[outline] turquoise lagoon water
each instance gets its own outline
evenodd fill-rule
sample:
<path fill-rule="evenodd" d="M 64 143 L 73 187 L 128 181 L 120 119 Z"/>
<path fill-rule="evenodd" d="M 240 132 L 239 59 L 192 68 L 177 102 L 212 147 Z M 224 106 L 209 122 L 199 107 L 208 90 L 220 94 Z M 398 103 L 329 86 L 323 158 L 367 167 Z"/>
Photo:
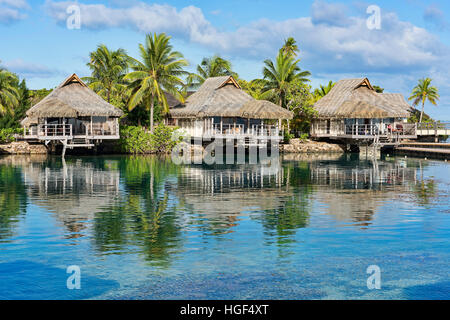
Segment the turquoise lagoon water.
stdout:
<path fill-rule="evenodd" d="M 66 158 L 9 156 L 0 158 L 0 299 L 450 299 L 450 215 L 449 198 L 450 172 L 448 163 L 408 158 L 387 158 L 377 161 L 361 160 L 355 155 L 334 156 L 304 156 L 288 155 L 268 163 L 217 165 L 175 165 L 168 158 L 127 156 Z M 367 267 L 377 265 L 381 272 L 381 290 L 367 288 Z M 80 289 L 67 289 L 67 266 L 80 267 Z"/>

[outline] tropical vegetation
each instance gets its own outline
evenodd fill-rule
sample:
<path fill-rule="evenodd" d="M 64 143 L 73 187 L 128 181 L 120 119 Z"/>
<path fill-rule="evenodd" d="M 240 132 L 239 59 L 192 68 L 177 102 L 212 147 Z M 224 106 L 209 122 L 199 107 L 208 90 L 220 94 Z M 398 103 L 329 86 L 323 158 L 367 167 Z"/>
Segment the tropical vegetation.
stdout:
<path fill-rule="evenodd" d="M 413 100 L 413 105 L 416 106 L 420 104 L 422 105 L 419 121 L 421 124 L 423 117 L 425 104 L 428 100 L 432 105 L 437 105 L 437 101 L 438 101 L 440 96 L 436 87 L 431 85 L 432 79 L 428 78 L 424 78 L 419 80 L 418 84 L 413 88 L 411 95 L 408 100 Z"/>
<path fill-rule="evenodd" d="M 19 105 L 20 101 L 20 94 L 18 89 L 18 85 L 19 81 L 18 77 L 14 74 L 5 69 L 0 69 L 0 115 L 4 115 L 8 113 L 13 114 L 15 110 Z"/>
<path fill-rule="evenodd" d="M 233 72 L 231 62 L 222 58 L 216 55 L 212 57 L 205 57 L 197 67 L 197 73 L 190 73 L 187 79 L 188 88 L 193 89 L 197 89 L 206 79 L 210 77 L 227 76 L 233 76 L 238 79 L 237 73 Z"/>
<path fill-rule="evenodd" d="M 91 71 L 91 76 L 82 78 L 88 83 L 89 87 L 103 97 L 106 101 L 110 103 L 112 98 L 116 98 L 122 95 L 126 87 L 123 79 L 128 70 L 130 59 L 125 50 L 120 48 L 116 50 L 110 50 L 103 44 L 98 46 L 96 51 L 90 53 L 90 60 L 87 64 Z"/>
<path fill-rule="evenodd" d="M 141 44 L 139 46 L 142 61 L 133 59 L 131 66 L 132 71 L 123 78 L 129 82 L 131 95 L 128 106 L 130 110 L 143 103 L 149 111 L 150 131 L 153 132 L 154 118 L 154 110 L 155 102 L 159 102 L 162 106 L 163 111 L 167 112 L 169 107 L 165 93 L 171 94 L 181 101 L 183 101 L 182 89 L 184 85 L 182 77 L 188 73 L 183 68 L 189 64 L 180 52 L 174 51 L 170 41 L 171 37 L 163 33 L 159 34 L 155 34 L 146 36 L 145 45 Z"/>
<path fill-rule="evenodd" d="M 98 45 L 96 49 L 90 53 L 87 65 L 92 73 L 88 76 L 83 78 L 91 88 L 107 101 L 123 110 L 125 115 L 121 120 L 123 137 L 120 142 L 121 149 L 131 153 L 164 152 L 170 149 L 170 145 L 165 146 L 160 139 L 168 139 L 174 129 L 167 128 L 161 124 L 169 108 L 167 100 L 168 93 L 183 103 L 188 90 L 197 88 L 209 77 L 232 75 L 236 78 L 240 86 L 255 99 L 265 99 L 294 112 L 294 119 L 284 122 L 287 141 L 293 134 L 303 137 L 308 133 L 311 122 L 316 115 L 313 104 L 330 92 L 335 83 L 331 81 L 314 89 L 310 84 L 311 73 L 301 68 L 301 61 L 298 57 L 300 51 L 298 43 L 291 37 L 285 39 L 275 58 L 263 60 L 262 77 L 250 80 L 241 79 L 233 69 L 231 62 L 217 54 L 202 59 L 193 72 L 185 71 L 188 63 L 181 52 L 175 50 L 171 43 L 171 37 L 163 33 L 147 34 L 144 43 L 139 44 L 139 59 L 130 57 L 124 48 L 112 49 L 103 44 Z M 51 92 L 47 89 L 33 90 L 28 89 L 25 80 L 0 66 L 0 120 L 1 138 L 3 142 L 12 140 L 27 110 Z M 408 120 L 416 122 L 433 121 L 424 111 L 426 102 L 436 105 L 439 98 L 438 88 L 431 85 L 432 80 L 428 78 L 420 79 L 409 98 L 415 106 L 421 105 L 422 109 L 420 113 L 417 109 Z M 377 92 L 383 92 L 384 88 L 373 86 Z"/>

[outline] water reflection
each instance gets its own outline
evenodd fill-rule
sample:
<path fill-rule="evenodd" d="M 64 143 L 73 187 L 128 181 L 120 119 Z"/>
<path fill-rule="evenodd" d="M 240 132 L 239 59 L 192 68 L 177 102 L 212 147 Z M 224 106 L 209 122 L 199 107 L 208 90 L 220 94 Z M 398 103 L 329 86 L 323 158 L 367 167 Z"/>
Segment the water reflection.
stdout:
<path fill-rule="evenodd" d="M 27 197 L 26 189 L 22 180 L 21 170 L 9 161 L 5 161 L 1 162 L 2 159 L 0 157 L 0 242 L 8 242 L 10 238 L 14 235 L 14 230 L 19 220 L 21 215 L 25 214 L 26 211 Z"/>
<path fill-rule="evenodd" d="M 273 159 L 268 163 L 233 165 L 200 165 L 178 166 L 166 158 L 150 157 L 87 157 L 64 160 L 52 157 L 8 157 L 0 159 L 0 239 L 7 240 L 13 236 L 17 223 L 25 212 L 28 203 L 52 213 L 55 219 L 64 229 L 63 235 L 72 245 L 85 238 L 89 239 L 96 251 L 101 254 L 141 253 L 150 263 L 164 267 L 169 266 L 178 254 L 186 250 L 185 246 L 190 237 L 194 236 L 205 241 L 233 236 L 244 221 L 256 222 L 261 226 L 265 242 L 283 247 L 297 241 L 298 230 L 310 226 L 313 206 L 320 205 L 327 216 L 358 227 L 368 227 L 385 203 L 412 194 L 418 205 L 429 205 L 436 195 L 436 184 L 432 178 L 423 178 L 424 163 L 414 160 L 395 159 L 379 161 L 363 161 L 348 155 L 322 155 L 315 156 L 293 155 Z"/>

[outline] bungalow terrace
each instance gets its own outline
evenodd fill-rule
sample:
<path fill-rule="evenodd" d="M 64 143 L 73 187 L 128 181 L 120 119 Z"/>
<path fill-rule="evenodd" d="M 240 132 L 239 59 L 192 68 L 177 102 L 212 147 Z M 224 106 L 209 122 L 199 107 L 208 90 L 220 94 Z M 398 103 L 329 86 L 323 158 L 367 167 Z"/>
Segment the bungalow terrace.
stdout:
<path fill-rule="evenodd" d="M 121 110 L 105 101 L 85 84 L 76 74 L 73 74 L 65 80 L 46 97 L 26 112 L 27 117 L 20 122 L 24 128 L 24 139 L 29 140 L 41 141 L 48 145 L 63 144 L 63 155 L 65 152 L 66 148 L 83 147 L 91 148 L 105 140 L 110 140 L 119 139 L 119 124 L 118 119 L 124 114 Z"/>
<path fill-rule="evenodd" d="M 193 138 L 211 140 L 222 139 L 246 146 L 253 145 L 263 147 L 272 142 L 278 143 L 280 139 L 281 119 L 292 119 L 293 113 L 268 101 L 255 99 L 244 91 L 232 76 L 210 77 L 204 82 L 198 90 L 187 98 L 185 103 L 179 103 L 171 107 L 166 123 L 170 125 L 176 125 L 183 129 Z"/>
<path fill-rule="evenodd" d="M 315 138 L 325 138 L 336 139 L 349 144 L 359 145 L 364 144 L 373 144 L 382 146 L 398 144 L 403 139 L 416 138 L 416 124 L 408 124 L 407 119 L 410 115 L 412 108 L 405 100 L 402 94 L 392 93 L 377 93 L 372 86 L 367 78 L 362 79 L 347 79 L 338 81 L 326 96 L 318 101 L 314 106 L 318 113 L 317 118 L 312 123 L 310 135 Z"/>

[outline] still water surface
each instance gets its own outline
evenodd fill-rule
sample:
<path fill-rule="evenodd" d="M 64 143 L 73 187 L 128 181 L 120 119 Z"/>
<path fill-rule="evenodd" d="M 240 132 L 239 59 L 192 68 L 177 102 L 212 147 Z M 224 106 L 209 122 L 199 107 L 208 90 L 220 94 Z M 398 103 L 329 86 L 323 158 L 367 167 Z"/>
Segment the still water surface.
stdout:
<path fill-rule="evenodd" d="M 353 155 L 335 156 L 309 156 L 287 155 L 268 164 L 220 165 L 176 165 L 164 158 L 119 156 L 68 158 L 64 163 L 60 157 L 0 157 L 0 299 L 450 299 L 450 206 L 450 172 L 448 163 L 415 159 L 391 158 L 375 161 L 361 160 Z M 78 265 L 81 271 L 81 290 L 67 290 L 67 266 Z M 367 289 L 367 269 L 372 264 L 381 268 L 381 290 Z"/>

